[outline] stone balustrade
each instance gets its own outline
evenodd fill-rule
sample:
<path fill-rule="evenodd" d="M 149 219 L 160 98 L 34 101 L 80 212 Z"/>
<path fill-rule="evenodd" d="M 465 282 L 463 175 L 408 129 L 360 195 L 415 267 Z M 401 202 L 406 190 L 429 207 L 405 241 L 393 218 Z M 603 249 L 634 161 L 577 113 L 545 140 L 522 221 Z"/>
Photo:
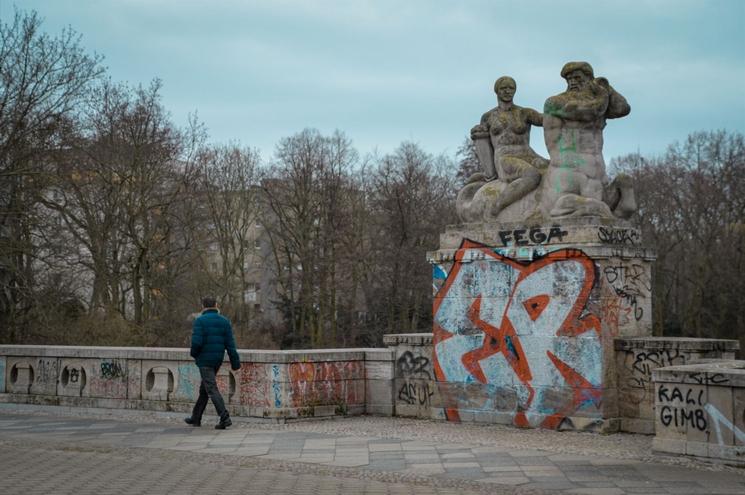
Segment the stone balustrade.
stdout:
<path fill-rule="evenodd" d="M 735 340 L 692 338 L 654 337 L 615 339 L 615 349 L 619 415 L 621 422 L 621 431 L 650 434 L 654 434 L 655 410 L 655 393 L 653 379 L 653 370 L 668 366 L 687 365 L 703 359 L 714 359 L 733 360 L 740 343 Z"/>
<path fill-rule="evenodd" d="M 189 411 L 198 395 L 200 379 L 198 370 L 186 349 L 43 346 L 8 346 L 0 346 L 0 400 L 9 402 L 74 406 L 154 410 Z M 237 371 L 231 370 L 228 362 L 224 363 L 217 377 L 218 384 L 232 415 L 271 418 L 280 418 L 364 413 L 391 415 L 393 410 L 391 393 L 393 369 L 392 352 L 386 349 L 330 349 L 326 350 L 271 351 L 255 350 L 239 352 L 243 366 Z"/>
<path fill-rule="evenodd" d="M 745 466 L 745 360 L 703 360 L 695 364 L 672 366 L 653 370 L 655 390 L 655 437 L 653 441 L 654 451 L 685 455 Z"/>
<path fill-rule="evenodd" d="M 735 340 L 660 337 L 638 337 L 634 338 L 619 338 L 614 340 L 615 360 L 609 360 L 606 381 L 609 385 L 608 404 L 603 409 L 605 423 L 611 427 L 604 431 L 616 430 L 654 435 L 655 409 L 653 371 L 666 366 L 688 364 L 707 358 L 733 359 L 740 344 Z M 432 361 L 433 338 L 431 333 L 385 335 L 384 342 L 395 351 L 394 390 L 394 415 L 444 420 L 447 407 L 460 407 L 460 421 L 512 424 L 516 405 L 517 386 L 513 389 L 495 387 L 475 382 L 438 382 L 435 378 Z M 575 413 L 571 418 L 571 424 L 576 430 L 581 425 L 592 428 L 598 418 L 580 416 Z M 561 429 L 568 429 L 569 422 Z"/>
<path fill-rule="evenodd" d="M 233 372 L 226 361 L 219 371 L 218 384 L 232 415 L 276 419 L 341 415 L 376 414 L 446 420 L 446 409 L 456 404 L 460 409 L 460 421 L 512 424 L 515 401 L 508 398 L 520 391 L 497 389 L 472 382 L 438 382 L 434 370 L 432 333 L 385 335 L 386 348 L 279 351 L 239 350 L 243 367 Z M 743 463 L 745 444 L 745 361 L 732 361 L 739 343 L 727 340 L 643 337 L 614 340 L 615 365 L 607 382 L 616 388 L 607 396 L 616 401 L 604 406 L 604 423 L 625 431 L 655 433 L 654 448 L 659 451 Z M 41 346 L 4 346 L 0 346 L 0 402 L 189 412 L 198 394 L 200 376 L 187 349 Z M 582 427 L 583 417 L 570 417 L 574 430 Z M 597 418 L 586 418 L 590 429 Z"/>

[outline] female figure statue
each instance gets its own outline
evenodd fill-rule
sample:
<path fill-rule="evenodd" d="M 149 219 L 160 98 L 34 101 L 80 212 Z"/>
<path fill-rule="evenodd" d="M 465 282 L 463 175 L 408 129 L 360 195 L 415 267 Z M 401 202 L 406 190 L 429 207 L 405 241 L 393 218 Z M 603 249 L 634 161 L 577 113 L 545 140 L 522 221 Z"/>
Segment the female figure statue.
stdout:
<path fill-rule="evenodd" d="M 498 106 L 484 113 L 479 124 L 472 129 L 471 133 L 484 174 L 475 174 L 468 182 L 498 179 L 506 185 L 495 200 L 486 206 L 483 216 L 485 220 L 495 219 L 504 208 L 517 201 L 536 188 L 541 180 L 541 170 L 548 166 L 548 161 L 540 156 L 529 145 L 531 125 L 543 126 L 543 115 L 535 110 L 518 106 L 513 103 L 513 98 L 516 91 L 516 84 L 514 79 L 508 76 L 503 76 L 496 80 L 494 87 L 498 100 Z"/>

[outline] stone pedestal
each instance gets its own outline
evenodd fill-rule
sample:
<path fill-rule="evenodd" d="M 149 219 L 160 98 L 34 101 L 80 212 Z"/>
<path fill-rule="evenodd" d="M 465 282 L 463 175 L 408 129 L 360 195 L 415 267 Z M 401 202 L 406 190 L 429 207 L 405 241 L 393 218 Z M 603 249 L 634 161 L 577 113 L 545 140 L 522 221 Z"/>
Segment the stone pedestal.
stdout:
<path fill-rule="evenodd" d="M 613 339 L 650 336 L 652 325 L 651 297 L 653 252 L 643 246 L 639 230 L 629 225 L 584 217 L 544 225 L 516 224 L 467 224 L 448 228 L 441 238 L 440 249 L 427 255 L 433 266 L 433 370 L 447 419 L 454 420 L 473 420 L 490 416 L 494 422 L 510 422 L 518 426 L 603 431 L 618 430 L 617 378 Z"/>
<path fill-rule="evenodd" d="M 688 455 L 745 467 L 745 361 L 702 360 L 696 364 L 664 367 L 653 371 L 655 391 L 655 436 L 652 449 L 659 452 Z"/>

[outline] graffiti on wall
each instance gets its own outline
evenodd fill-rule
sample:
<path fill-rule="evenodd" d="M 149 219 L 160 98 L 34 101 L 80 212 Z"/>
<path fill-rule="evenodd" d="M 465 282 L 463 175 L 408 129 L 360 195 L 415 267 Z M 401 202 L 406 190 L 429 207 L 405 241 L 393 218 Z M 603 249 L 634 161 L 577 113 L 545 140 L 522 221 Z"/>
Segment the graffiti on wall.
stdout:
<path fill-rule="evenodd" d="M 360 361 L 341 361 L 337 362 L 292 362 L 288 368 L 293 406 L 298 407 L 320 404 L 340 404 L 355 405 L 364 403 L 364 363 Z"/>
<path fill-rule="evenodd" d="M 597 278 L 596 267 L 592 260 L 579 250 L 567 249 L 556 250 L 537 260 L 523 263 L 503 256 L 481 244 L 465 239 L 455 255 L 455 261 L 434 301 L 434 371 L 438 381 L 481 385 L 481 389 L 514 390 L 517 398 L 513 414 L 513 422 L 519 426 L 558 427 L 567 416 L 580 410 L 584 416 L 598 416 L 601 398 L 602 374 L 602 356 L 599 318 L 587 310 L 587 302 Z M 451 420 L 459 420 L 459 407 L 447 407 L 445 415 Z M 444 399 L 452 404 L 468 402 L 469 397 Z"/>
<path fill-rule="evenodd" d="M 274 407 L 278 408 L 282 407 L 282 396 L 280 374 L 280 370 L 279 365 L 273 363 L 271 370 L 271 384 Z"/>
<path fill-rule="evenodd" d="M 680 385 L 660 384 L 657 389 L 657 396 L 659 421 L 664 427 L 713 433 L 709 438 L 709 443 L 716 443 L 721 446 L 732 444 L 733 440 L 740 444 L 745 443 L 745 433 L 733 423 L 733 418 L 728 417 L 715 406 L 707 400 L 707 387 L 698 385 Z M 732 431 L 732 436 L 725 437 L 726 430 Z M 709 393 L 714 389 L 708 389 Z"/>
<path fill-rule="evenodd" d="M 242 363 L 240 373 L 241 373 L 240 384 L 240 402 L 245 405 L 264 408 L 270 406 L 268 381 L 267 380 L 267 369 L 265 363 Z"/>
<path fill-rule="evenodd" d="M 123 370 L 121 363 L 116 359 L 109 361 L 102 361 L 100 365 L 100 374 L 101 378 L 108 379 L 113 379 L 126 377 L 126 374 Z"/>
<path fill-rule="evenodd" d="M 195 401 L 199 393 L 199 389 L 201 380 L 201 376 L 198 368 L 193 363 L 183 364 L 179 364 L 177 371 L 178 380 L 176 388 L 177 397 L 182 400 Z"/>
<path fill-rule="evenodd" d="M 430 358 L 407 350 L 402 353 L 396 360 L 397 396 L 398 402 L 409 405 L 430 406 L 435 392 L 434 385 L 432 381 Z"/>
<path fill-rule="evenodd" d="M 91 397 L 127 398 L 127 383 L 128 379 L 127 364 L 125 360 L 113 359 L 103 359 L 98 363 L 92 365 L 94 367 L 89 388 Z"/>
<path fill-rule="evenodd" d="M 739 445 L 745 444 L 745 432 L 736 427 L 732 422 L 732 421 L 719 411 L 716 407 L 709 403 L 707 403 L 704 407 L 712 421 L 716 435 L 717 443 L 721 446 L 726 444 L 723 434 L 723 429 L 728 429 L 732 431 L 735 439 Z"/>
<path fill-rule="evenodd" d="M 633 318 L 637 321 L 641 320 L 644 314 L 641 300 L 647 297 L 651 292 L 652 285 L 651 280 L 644 266 L 638 263 L 626 264 L 611 265 L 604 267 L 603 273 L 605 280 L 619 298 L 620 306 L 626 315 Z"/>
<path fill-rule="evenodd" d="M 629 350 L 624 352 L 624 369 L 627 377 L 625 385 L 631 388 L 638 389 L 651 389 L 653 384 L 652 375 L 652 370 L 667 366 L 682 365 L 686 363 L 686 355 L 682 354 L 678 348 L 673 349 L 651 350 Z"/>

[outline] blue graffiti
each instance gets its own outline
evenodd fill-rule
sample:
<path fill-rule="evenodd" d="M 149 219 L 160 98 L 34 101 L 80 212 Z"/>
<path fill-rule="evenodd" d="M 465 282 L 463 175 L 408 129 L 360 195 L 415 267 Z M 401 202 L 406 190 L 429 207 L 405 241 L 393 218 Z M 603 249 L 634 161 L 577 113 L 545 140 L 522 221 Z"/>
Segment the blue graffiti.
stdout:
<path fill-rule="evenodd" d="M 274 403 L 277 408 L 281 407 L 281 387 L 279 379 L 280 373 L 279 366 L 275 364 L 272 367 L 272 388 L 274 395 Z"/>
<path fill-rule="evenodd" d="M 190 400 L 195 400 L 201 379 L 198 368 L 193 364 L 183 364 L 178 366 L 178 376 L 177 393 L 184 398 Z"/>

